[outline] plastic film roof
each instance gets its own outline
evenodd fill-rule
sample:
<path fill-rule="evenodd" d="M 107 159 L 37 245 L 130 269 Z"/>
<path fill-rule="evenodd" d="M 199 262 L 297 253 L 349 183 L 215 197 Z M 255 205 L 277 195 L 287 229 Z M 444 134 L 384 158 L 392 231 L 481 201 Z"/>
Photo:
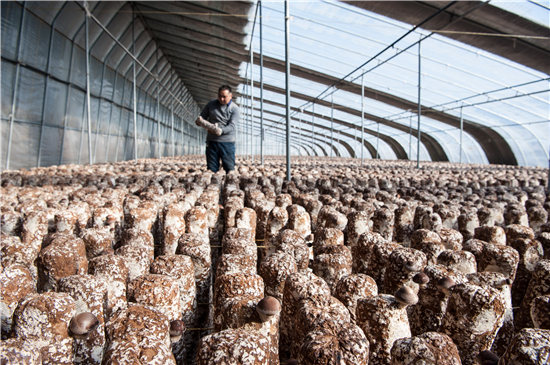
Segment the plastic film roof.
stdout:
<path fill-rule="evenodd" d="M 291 153 L 352 157 L 423 160 L 539 166 L 548 165 L 550 140 L 550 34 L 548 1 L 492 1 L 428 1 L 290 1 L 291 125 Z M 237 151 L 241 154 L 260 154 L 260 34 L 258 1 L 112 1 L 87 3 L 93 18 L 89 21 L 91 114 L 93 163 L 135 158 L 134 141 L 137 145 L 137 158 L 200 152 L 204 137 L 192 122 L 206 103 L 215 97 L 220 84 L 230 84 L 241 111 Z M 85 2 L 48 2 L 2 2 L 2 167 L 11 151 L 12 167 L 44 166 L 60 163 L 87 163 L 88 159 L 86 109 Z M 284 1 L 262 1 L 264 142 L 266 154 L 285 154 L 285 66 Z M 123 48 L 133 53 L 149 72 L 137 66 L 137 141 L 134 137 L 133 94 L 133 59 Z M 250 40 L 253 44 L 254 66 L 250 67 Z M 251 119 L 250 95 L 255 97 Z M 248 83 L 252 74 L 253 89 Z"/>
<path fill-rule="evenodd" d="M 516 163 L 520 165 L 547 166 L 550 141 L 549 102 L 549 80 L 547 72 L 528 67 L 507 58 L 505 51 L 498 55 L 448 37 L 429 24 L 412 32 L 388 49 L 390 45 L 414 27 L 410 24 L 361 8 L 363 4 L 373 6 L 381 2 L 353 2 L 318 1 L 314 2 L 290 2 L 290 38 L 292 133 L 311 136 L 311 125 L 297 124 L 301 119 L 310 120 L 315 102 L 315 122 L 319 132 L 330 134 L 331 120 L 334 133 L 349 134 L 343 139 L 354 145 L 361 128 L 361 80 L 369 94 L 364 102 L 366 143 L 380 146 L 380 158 L 416 158 L 419 81 L 422 116 L 420 120 L 421 140 L 420 159 L 459 161 L 475 163 Z M 280 1 L 263 1 L 263 61 L 268 64 L 263 73 L 266 103 L 273 115 L 263 120 L 266 129 L 275 128 L 285 121 L 284 96 L 285 75 L 280 65 L 284 62 L 284 3 Z M 549 16 L 548 8 L 528 2 L 497 3 L 493 10 L 507 9 L 506 17 L 527 15 L 527 8 L 537 6 L 537 21 Z M 468 10 L 463 5 L 456 11 L 472 18 L 478 8 L 487 12 L 494 5 L 471 1 Z M 253 70 L 255 99 L 259 97 L 260 68 L 257 56 Z M 544 38 L 544 51 L 548 52 L 548 24 L 543 24 L 545 32 L 532 37 L 537 42 Z M 259 53 L 258 19 L 253 39 L 255 54 Z M 241 66 L 241 78 L 250 77 L 250 68 Z M 250 94 L 249 88 L 241 84 L 240 93 Z M 255 104 L 255 126 L 260 115 Z M 278 62 L 279 66 L 269 70 L 269 64 Z M 339 146 L 342 155 L 346 155 L 344 146 Z M 461 136 L 460 119 L 465 127 Z M 335 88 L 326 88 L 341 80 Z M 440 17 L 454 10 L 452 6 Z M 404 3 L 393 2 L 396 8 Z M 419 51 L 421 76 L 419 80 Z M 411 129 L 414 137 L 409 138 Z M 460 148 L 462 138 L 462 159 Z"/>

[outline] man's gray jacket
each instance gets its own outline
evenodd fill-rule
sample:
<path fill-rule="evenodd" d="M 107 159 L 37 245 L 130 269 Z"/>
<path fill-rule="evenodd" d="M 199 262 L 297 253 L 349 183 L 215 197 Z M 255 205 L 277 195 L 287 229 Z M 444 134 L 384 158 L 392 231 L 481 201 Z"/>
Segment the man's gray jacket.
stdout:
<path fill-rule="evenodd" d="M 236 131 L 240 115 L 238 106 L 232 101 L 226 105 L 221 105 L 217 99 L 214 99 L 207 104 L 201 113 L 201 117 L 211 123 L 216 123 L 222 130 L 222 135 L 218 136 L 209 132 L 207 135 L 207 141 L 226 142 L 236 142 Z"/>

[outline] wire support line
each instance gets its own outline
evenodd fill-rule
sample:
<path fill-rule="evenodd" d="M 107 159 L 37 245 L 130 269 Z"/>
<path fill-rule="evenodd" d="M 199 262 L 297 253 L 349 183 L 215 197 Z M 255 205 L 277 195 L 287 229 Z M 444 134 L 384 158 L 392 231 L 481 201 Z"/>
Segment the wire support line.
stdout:
<path fill-rule="evenodd" d="M 79 6 L 86 12 L 86 16 L 93 20 L 104 32 L 106 34 L 117 43 L 117 45 L 123 49 L 134 61 L 154 79 L 158 82 L 159 81 L 159 77 L 142 64 L 135 55 L 130 52 L 101 22 L 101 21 L 94 16 L 89 9 L 85 8 L 79 2 L 74 2 Z M 180 100 L 169 90 L 165 86 L 161 84 L 161 87 L 177 101 L 180 105 L 191 117 L 191 120 L 193 115 L 190 110 L 186 107 L 184 103 Z"/>
<path fill-rule="evenodd" d="M 440 113 L 458 109 L 463 108 L 470 107 L 504 101 L 506 100 L 519 98 L 521 97 L 534 95 L 542 93 L 549 92 L 549 88 L 544 90 L 541 90 L 525 94 L 512 96 L 498 99 L 490 100 L 485 101 L 471 104 L 466 104 L 450 108 L 445 108 L 441 110 L 435 109 L 432 107 L 425 107 L 421 114 L 426 115 L 432 113 Z M 389 121 L 396 121 L 402 119 L 409 118 L 409 116 L 402 116 L 402 117 L 390 119 L 384 118 Z M 527 125 L 519 122 L 513 125 Z"/>
<path fill-rule="evenodd" d="M 540 36 L 521 35 L 515 34 L 503 34 L 493 33 L 473 32 L 457 31 L 435 30 L 426 30 L 433 33 L 449 34 L 468 35 L 487 36 L 498 37 L 511 38 L 534 39 L 548 40 L 550 37 Z"/>
<path fill-rule="evenodd" d="M 419 28 L 427 22 L 456 3 L 457 1 L 451 2 L 410 29 L 403 35 L 375 55 L 370 58 L 365 62 L 329 86 L 327 88 L 311 101 L 305 103 L 298 108 L 305 109 L 310 105 L 314 105 L 316 100 L 321 100 L 335 93 L 339 89 L 337 85 L 342 83 L 345 79 L 364 67 L 365 66 L 372 61 L 376 59 L 388 50 L 393 48 L 400 41 Z M 415 45 L 432 36 L 435 33 L 430 33 L 402 50 L 401 50 L 394 55 L 379 63 L 375 66 L 363 72 L 359 75 L 348 82 L 352 83 L 361 77 L 386 63 L 411 48 Z M 462 18 L 480 7 L 485 5 L 487 3 L 482 3 L 469 10 L 469 11 L 445 26 L 446 27 Z M 290 115 L 295 115 L 298 111 L 293 111 Z M 332 89 L 332 93 L 328 91 Z M 326 92 L 327 94 L 323 96 Z"/>
<path fill-rule="evenodd" d="M 368 60 L 359 66 L 354 70 L 350 72 L 328 87 L 315 98 L 314 98 L 312 102 L 315 102 L 315 100 L 320 100 L 321 96 L 334 87 L 334 93 L 336 90 L 336 86 L 357 71 L 361 69 L 365 66 L 388 50 L 393 48 L 397 43 L 429 21 L 456 3 L 458 1 L 452 1 L 444 7 L 440 9 L 436 12 L 428 17 L 418 24 L 414 26 L 403 35 L 382 50 L 378 52 L 375 56 L 373 56 Z"/>
<path fill-rule="evenodd" d="M 546 81 L 550 81 L 550 77 L 547 78 L 541 79 L 515 85 L 493 90 L 480 93 L 463 98 L 440 104 L 429 107 L 429 108 L 434 109 L 432 108 L 442 107 L 450 104 L 463 102 L 469 99 L 484 96 L 490 97 L 487 95 L 501 91 L 510 90 L 524 86 L 531 85 L 540 82 Z M 391 115 L 384 117 L 385 119 L 392 118 L 397 116 L 401 116 L 403 113 L 407 113 L 409 111 L 405 111 L 400 113 Z M 515 95 L 515 97 L 525 96 L 530 94 L 521 93 L 523 95 Z M 444 109 L 441 111 L 450 110 L 452 109 Z M 495 99 L 495 101 L 499 101 L 501 99 Z M 394 120 L 393 118 L 388 120 Z"/>

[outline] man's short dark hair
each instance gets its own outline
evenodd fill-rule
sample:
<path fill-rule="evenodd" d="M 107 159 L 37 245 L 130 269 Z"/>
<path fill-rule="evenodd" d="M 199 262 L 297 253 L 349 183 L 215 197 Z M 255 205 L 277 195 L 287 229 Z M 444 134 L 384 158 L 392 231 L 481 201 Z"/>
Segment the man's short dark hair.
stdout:
<path fill-rule="evenodd" d="M 219 88 L 218 93 L 219 93 L 224 90 L 226 90 L 230 93 L 232 93 L 232 90 L 230 86 L 226 85 L 223 85 Z"/>

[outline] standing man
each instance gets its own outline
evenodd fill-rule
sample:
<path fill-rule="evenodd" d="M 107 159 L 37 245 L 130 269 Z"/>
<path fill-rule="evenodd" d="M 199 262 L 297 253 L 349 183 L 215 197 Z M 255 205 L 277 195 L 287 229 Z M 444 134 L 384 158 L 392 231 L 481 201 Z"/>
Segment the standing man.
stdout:
<path fill-rule="evenodd" d="M 207 104 L 198 118 L 196 124 L 208 130 L 206 145 L 206 150 L 207 168 L 213 172 L 218 172 L 220 167 L 220 160 L 221 158 L 223 168 L 226 173 L 235 169 L 235 146 L 237 125 L 240 117 L 238 106 L 232 102 L 232 91 L 230 86 L 226 85 L 222 85 L 218 91 L 218 97 Z"/>

